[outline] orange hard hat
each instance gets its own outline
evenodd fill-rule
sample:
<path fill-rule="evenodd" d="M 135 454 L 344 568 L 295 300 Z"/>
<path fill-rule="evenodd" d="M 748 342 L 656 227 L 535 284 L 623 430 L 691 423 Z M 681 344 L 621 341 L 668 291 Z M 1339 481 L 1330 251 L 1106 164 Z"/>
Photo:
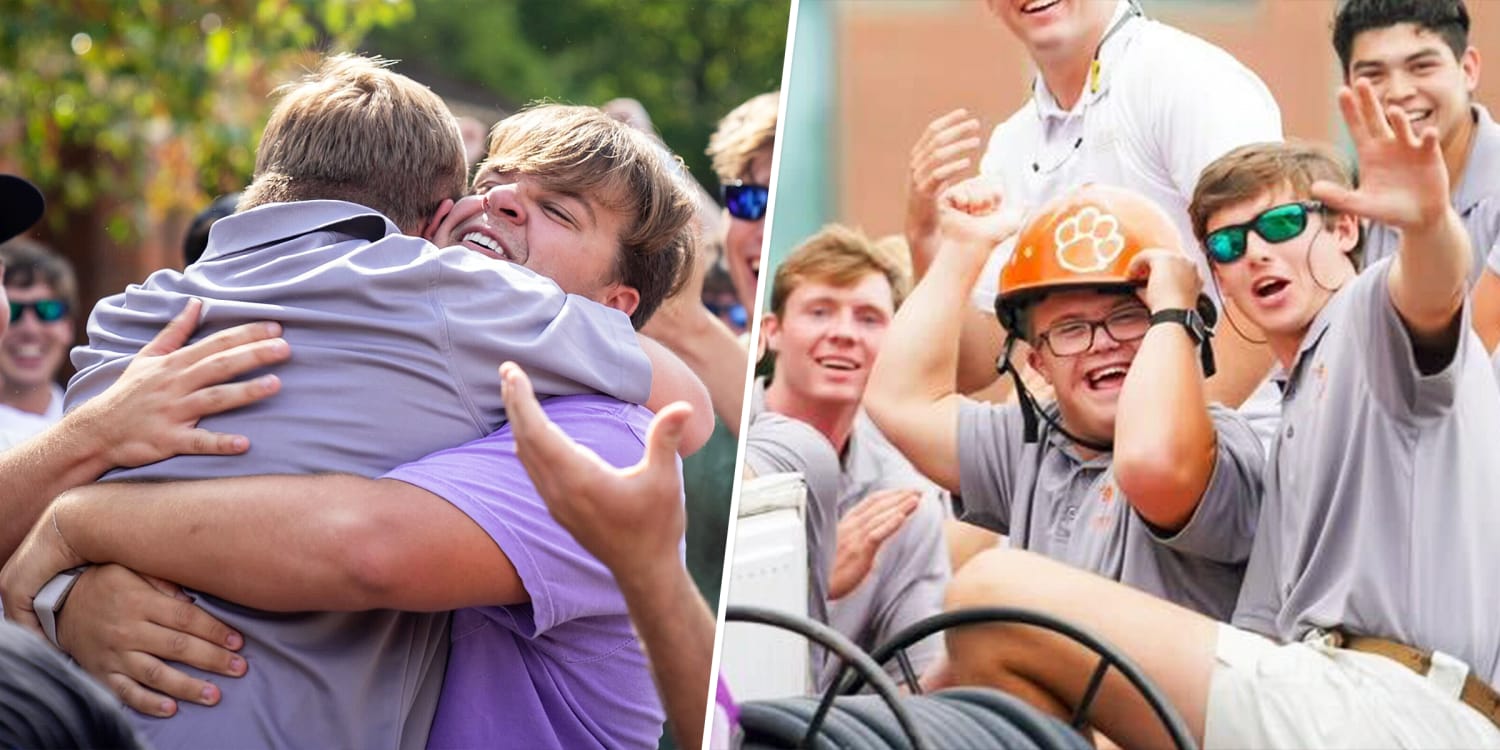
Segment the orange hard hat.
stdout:
<path fill-rule="evenodd" d="M 1015 334 L 1016 310 L 1044 293 L 1070 288 L 1135 286 L 1125 273 L 1135 255 L 1149 248 L 1182 249 L 1178 228 L 1155 202 L 1131 190 L 1090 182 L 1044 204 L 1027 221 L 1018 234 L 1013 253 L 1001 270 L 995 310 L 1006 328 Z"/>

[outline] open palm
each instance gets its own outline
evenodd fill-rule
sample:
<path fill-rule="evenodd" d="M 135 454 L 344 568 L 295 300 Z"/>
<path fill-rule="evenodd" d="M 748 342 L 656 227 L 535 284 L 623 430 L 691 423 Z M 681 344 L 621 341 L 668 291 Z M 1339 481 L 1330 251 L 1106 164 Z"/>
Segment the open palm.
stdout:
<path fill-rule="evenodd" d="M 1372 87 L 1365 81 L 1358 81 L 1353 89 L 1343 88 L 1338 97 L 1340 108 L 1355 146 L 1360 170 L 1360 187 L 1355 191 L 1324 181 L 1313 186 L 1313 196 L 1336 210 L 1351 213 L 1397 228 L 1420 226 L 1440 219 L 1448 207 L 1449 181 L 1435 129 L 1428 128 L 1418 136 L 1405 115 L 1397 108 L 1382 110 Z"/>

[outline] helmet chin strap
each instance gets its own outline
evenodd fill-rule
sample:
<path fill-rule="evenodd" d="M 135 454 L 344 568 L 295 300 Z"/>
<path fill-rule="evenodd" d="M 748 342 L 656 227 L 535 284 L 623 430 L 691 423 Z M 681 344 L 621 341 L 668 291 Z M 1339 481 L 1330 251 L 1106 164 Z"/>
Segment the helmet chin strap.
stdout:
<path fill-rule="evenodd" d="M 1026 387 L 1017 369 L 1011 363 L 1016 338 L 1015 334 L 1007 333 L 1004 351 L 997 365 L 998 373 L 1003 377 L 1007 372 L 1011 375 L 1023 417 L 1024 439 L 1026 443 L 1037 443 L 1039 439 L 1038 417 L 1046 422 L 1054 429 L 1071 441 L 1083 447 L 1102 452 L 1112 452 L 1112 442 L 1104 443 L 1088 440 L 1070 432 L 1048 414 L 1035 399 Z"/>

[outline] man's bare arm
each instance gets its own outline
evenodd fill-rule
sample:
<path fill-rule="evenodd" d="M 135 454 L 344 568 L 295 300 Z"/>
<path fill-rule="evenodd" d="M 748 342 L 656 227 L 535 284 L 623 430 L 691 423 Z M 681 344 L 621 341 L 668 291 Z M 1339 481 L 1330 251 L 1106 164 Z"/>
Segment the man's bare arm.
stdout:
<path fill-rule="evenodd" d="M 1391 301 L 1410 335 L 1420 363 L 1434 364 L 1447 361 L 1458 339 L 1457 318 L 1464 302 L 1473 256 L 1467 232 L 1449 202 L 1449 181 L 1435 129 L 1428 129 L 1418 136 L 1405 116 L 1395 108 L 1384 112 L 1369 83 L 1361 81 L 1339 93 L 1339 105 L 1358 152 L 1361 186 L 1353 191 L 1326 183 L 1314 184 L 1313 195 L 1333 207 L 1400 229 L 1401 241 L 1388 278 Z"/>
<path fill-rule="evenodd" d="M 704 306 L 702 297 L 705 274 L 712 262 L 701 243 L 693 254 L 690 280 L 675 294 L 666 300 L 641 331 L 665 346 L 675 354 L 696 374 L 708 391 L 713 411 L 733 434 L 738 435 L 749 363 L 746 344 Z M 694 412 L 706 416 L 709 412 Z"/>
<path fill-rule="evenodd" d="M 274 611 L 394 609 L 436 611 L 481 605 L 507 605 L 530 600 L 514 566 L 482 527 L 441 497 L 402 481 L 341 475 L 269 476 L 163 483 L 110 483 L 76 489 L 60 497 L 54 507 L 57 534 L 83 562 L 113 562 L 248 606 Z"/>
<path fill-rule="evenodd" d="M 867 412 L 890 440 L 920 472 L 950 491 L 957 492 L 959 483 L 957 428 L 960 395 L 954 390 L 959 360 L 960 313 L 992 247 L 1015 231 L 1014 223 L 1001 218 L 999 193 L 977 180 L 954 187 L 943 196 L 941 246 L 930 268 L 895 316 L 863 398 Z"/>
<path fill-rule="evenodd" d="M 1193 515 L 1212 477 L 1216 458 L 1217 436 L 1204 399 L 1204 381 L 1198 354 L 1199 348 L 1182 325 L 1155 325 L 1149 329 L 1132 361 L 1118 401 L 1112 466 L 1117 482 L 1134 509 L 1152 525 L 1172 533 L 1181 529 Z M 1131 261 L 1131 276 L 1148 280 L 1141 294 L 1151 312 L 1194 308 L 1201 285 L 1196 266 L 1186 255 L 1176 251 L 1149 249 Z"/>
<path fill-rule="evenodd" d="M 244 437 L 210 432 L 196 427 L 199 418 L 252 403 L 275 393 L 280 385 L 274 374 L 239 383 L 224 383 L 246 372 L 283 361 L 290 355 L 286 342 L 279 338 L 280 327 L 271 323 L 248 324 L 223 331 L 184 348 L 196 324 L 201 302 L 193 300 L 140 352 L 115 384 L 33 439 L 0 454 L 0 549 L 0 559 L 9 557 L 47 505 L 58 494 L 96 479 L 111 468 L 138 466 L 182 454 L 230 455 L 244 452 L 250 445 Z"/>
<path fill-rule="evenodd" d="M 713 408 L 708 390 L 702 381 L 685 363 L 662 344 L 642 334 L 638 334 L 639 343 L 651 361 L 652 369 L 651 392 L 644 406 L 657 413 L 673 402 L 684 401 L 690 404 L 694 411 L 685 425 L 683 439 L 679 448 L 683 456 L 691 455 L 707 443 L 714 429 Z"/>

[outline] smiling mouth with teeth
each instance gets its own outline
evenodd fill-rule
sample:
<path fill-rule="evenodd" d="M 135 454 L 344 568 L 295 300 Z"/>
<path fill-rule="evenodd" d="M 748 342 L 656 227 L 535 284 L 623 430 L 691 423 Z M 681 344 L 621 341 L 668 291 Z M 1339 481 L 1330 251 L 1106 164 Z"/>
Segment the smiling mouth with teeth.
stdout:
<path fill-rule="evenodd" d="M 858 364 L 850 360 L 839 358 L 824 358 L 817 360 L 817 363 L 824 368 L 842 371 L 851 372 L 860 369 Z"/>
<path fill-rule="evenodd" d="M 1024 14 L 1032 14 L 1042 12 L 1060 3 L 1062 0 L 1038 0 L 1028 3 L 1022 6 L 1021 11 Z"/>
<path fill-rule="evenodd" d="M 1122 382 L 1128 371 L 1127 365 L 1111 365 L 1086 373 L 1085 377 L 1087 384 L 1092 388 L 1097 388 Z"/>
<path fill-rule="evenodd" d="M 466 234 L 460 238 L 460 242 L 468 242 L 483 248 L 506 260 L 512 260 L 510 254 L 494 239 L 482 233 L 475 231 Z"/>

